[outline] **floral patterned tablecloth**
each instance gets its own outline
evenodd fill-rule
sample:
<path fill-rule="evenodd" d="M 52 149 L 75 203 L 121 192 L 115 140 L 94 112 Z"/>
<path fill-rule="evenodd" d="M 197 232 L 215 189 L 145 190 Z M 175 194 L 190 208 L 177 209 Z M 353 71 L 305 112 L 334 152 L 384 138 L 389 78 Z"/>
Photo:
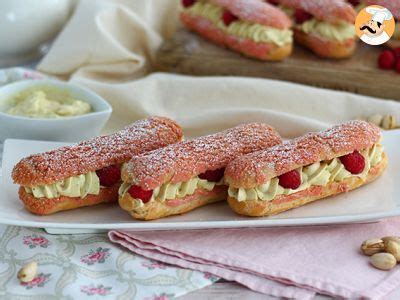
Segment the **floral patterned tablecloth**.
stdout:
<path fill-rule="evenodd" d="M 39 229 L 34 229 L 11 226 L 0 226 L 0 299 L 129 299 L 168 300 L 211 284 L 218 279 L 212 275 L 178 268 L 144 258 L 131 253 L 120 247 L 109 242 L 105 234 L 77 235 L 50 235 Z M 28 283 L 20 283 L 17 277 L 17 273 L 21 266 L 30 261 L 36 261 L 38 265 L 38 273 L 34 280 Z"/>
<path fill-rule="evenodd" d="M 0 225 L 0 299 L 122 299 L 168 300 L 211 284 L 219 279 L 209 274 L 178 268 L 144 258 L 134 254 L 110 242 L 105 234 L 75 235 L 48 235 L 41 229 L 37 229 Z M 36 72 L 22 68 L 0 69 L 0 86 L 14 81 L 26 79 L 40 79 L 44 76 Z M 17 273 L 24 264 L 31 261 L 35 261 L 39 264 L 37 276 L 29 283 L 21 284 L 17 278 Z M 0 142 L 0 176 L 1 174 L 1 162 L 2 146 Z"/>

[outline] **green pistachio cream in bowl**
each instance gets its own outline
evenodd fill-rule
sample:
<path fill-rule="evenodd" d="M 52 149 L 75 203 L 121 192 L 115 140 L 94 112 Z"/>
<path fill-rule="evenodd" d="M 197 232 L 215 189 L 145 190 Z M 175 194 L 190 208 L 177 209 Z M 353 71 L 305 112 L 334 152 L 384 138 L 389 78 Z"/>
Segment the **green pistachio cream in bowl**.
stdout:
<path fill-rule="evenodd" d="M 67 92 L 65 91 L 47 87 L 39 87 L 22 91 L 10 97 L 10 107 L 5 112 L 12 115 L 33 118 L 45 119 L 52 118 L 58 118 L 76 116 L 90 113 L 92 109 L 90 104 L 81 100 L 76 99 Z"/>
<path fill-rule="evenodd" d="M 112 107 L 101 97 L 89 89 L 72 83 L 51 79 L 38 79 L 17 81 L 0 87 L 0 143 L 9 138 L 18 139 L 70 142 L 77 142 L 98 136 L 111 115 Z"/>

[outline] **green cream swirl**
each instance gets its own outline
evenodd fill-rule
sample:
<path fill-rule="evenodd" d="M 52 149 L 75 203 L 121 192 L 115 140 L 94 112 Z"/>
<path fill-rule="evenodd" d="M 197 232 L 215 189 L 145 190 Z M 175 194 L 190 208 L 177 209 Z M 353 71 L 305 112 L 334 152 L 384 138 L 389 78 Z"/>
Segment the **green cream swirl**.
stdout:
<path fill-rule="evenodd" d="M 267 182 L 254 188 L 244 189 L 246 188 L 237 188 L 229 187 L 228 191 L 228 195 L 235 198 L 239 201 L 259 200 L 266 201 L 272 201 L 276 196 L 283 195 L 289 195 L 306 189 L 312 186 L 324 186 L 332 182 L 339 182 L 347 178 L 354 176 L 365 178 L 368 174 L 369 170 L 380 162 L 382 158 L 383 149 L 380 144 L 376 144 L 372 148 L 362 151 L 361 152 L 365 159 L 366 164 L 364 170 L 361 174 L 354 175 L 347 171 L 344 166 L 338 158 L 333 159 L 329 161 L 316 162 L 308 166 L 302 167 L 296 170 L 301 174 L 301 185 L 296 189 L 285 189 L 279 185 L 279 180 L 277 177 L 273 178 Z"/>
<path fill-rule="evenodd" d="M 193 195 L 198 188 L 203 189 L 209 191 L 213 190 L 216 185 L 223 185 L 223 178 L 218 182 L 211 182 L 200 178 L 196 176 L 187 181 L 173 184 L 174 183 L 166 183 L 154 189 L 150 201 L 158 201 L 163 202 L 167 200 L 177 199 L 187 197 L 185 196 Z M 132 185 L 133 184 L 124 182 L 121 186 L 119 190 L 119 194 L 122 198 L 125 194 Z M 138 201 L 139 205 L 144 203 L 142 201 Z"/>
<path fill-rule="evenodd" d="M 221 30 L 228 34 L 237 36 L 243 38 L 251 39 L 257 43 L 264 42 L 269 43 L 273 43 L 279 46 L 283 46 L 292 43 L 293 37 L 292 39 L 293 32 L 289 29 L 282 30 L 275 28 L 242 20 L 238 20 L 232 23 L 228 26 L 225 25 L 222 20 L 223 8 L 213 4 L 197 1 L 194 5 L 186 9 L 188 13 L 206 18 Z"/>
<path fill-rule="evenodd" d="M 40 185 L 32 187 L 24 187 L 27 194 L 32 194 L 36 198 L 57 198 L 61 196 L 75 197 L 79 197 L 83 198 L 90 194 L 98 195 L 100 190 L 100 184 L 99 179 L 95 172 L 88 172 L 90 173 L 83 174 L 76 176 L 70 177 L 63 180 L 58 181 L 52 184 L 44 185 Z"/>
<path fill-rule="evenodd" d="M 354 24 L 343 22 L 336 24 L 331 23 L 319 20 L 313 18 L 301 24 L 295 24 L 295 28 L 300 30 L 308 34 L 314 34 L 319 35 L 331 40 L 335 40 L 341 42 L 351 38 L 354 38 L 356 34 L 355 31 Z M 294 9 L 282 6 L 279 7 L 289 16 L 293 18 L 294 13 Z"/>
<path fill-rule="evenodd" d="M 299 29 L 308 34 L 314 34 L 325 37 L 325 38 L 342 42 L 348 39 L 354 38 L 355 34 L 355 30 L 354 25 L 346 22 L 341 22 L 338 24 L 334 24 L 318 20 L 314 18 L 299 25 L 296 25 L 296 28 Z"/>

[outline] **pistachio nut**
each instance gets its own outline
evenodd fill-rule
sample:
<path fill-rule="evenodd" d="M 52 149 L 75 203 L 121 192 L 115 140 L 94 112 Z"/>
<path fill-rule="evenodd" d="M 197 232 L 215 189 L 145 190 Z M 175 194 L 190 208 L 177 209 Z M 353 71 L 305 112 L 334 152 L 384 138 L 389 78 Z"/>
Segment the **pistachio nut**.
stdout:
<path fill-rule="evenodd" d="M 385 252 L 392 254 L 396 259 L 397 263 L 398 262 L 400 261 L 400 244 L 396 242 L 392 241 L 387 241 L 389 242 L 385 243 Z"/>
<path fill-rule="evenodd" d="M 24 265 L 20 270 L 17 275 L 18 279 L 22 282 L 28 282 L 32 281 L 35 277 L 37 272 L 37 268 L 38 266 L 35 260 Z"/>
<path fill-rule="evenodd" d="M 381 126 L 382 122 L 384 117 L 381 115 L 379 114 L 375 114 L 370 116 L 367 118 L 367 121 L 372 123 L 378 126 Z"/>
<path fill-rule="evenodd" d="M 361 246 L 361 250 L 365 255 L 370 256 L 383 251 L 384 249 L 384 241 L 378 238 L 372 238 L 364 241 Z"/>
<path fill-rule="evenodd" d="M 373 255 L 372 255 L 370 259 L 370 263 L 376 268 L 380 269 L 381 270 L 389 270 L 393 268 L 396 264 L 397 263 L 396 259 L 392 254 L 388 253 L 377 253 Z"/>
<path fill-rule="evenodd" d="M 385 242 L 383 243 L 387 243 L 388 241 L 392 241 L 396 242 L 400 244 L 400 237 L 396 236 L 386 236 L 381 239 Z"/>
<path fill-rule="evenodd" d="M 392 115 L 385 115 L 382 120 L 381 127 L 386 130 L 393 129 L 396 127 L 396 120 L 394 116 Z"/>

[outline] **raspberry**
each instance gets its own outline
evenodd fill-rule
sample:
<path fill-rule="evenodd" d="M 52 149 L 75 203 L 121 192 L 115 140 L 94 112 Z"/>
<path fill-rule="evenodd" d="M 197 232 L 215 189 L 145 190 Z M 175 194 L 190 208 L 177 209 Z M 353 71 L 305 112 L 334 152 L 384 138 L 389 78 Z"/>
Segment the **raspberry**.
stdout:
<path fill-rule="evenodd" d="M 210 170 L 198 175 L 199 178 L 210 181 L 215 182 L 217 182 L 221 180 L 224 175 L 224 173 L 225 169 L 223 168 L 215 170 Z"/>
<path fill-rule="evenodd" d="M 395 70 L 396 68 L 396 72 L 400 73 L 400 58 L 399 58 L 396 63 Z"/>
<path fill-rule="evenodd" d="M 226 10 L 225 10 L 222 15 L 223 21 L 226 26 L 228 26 L 233 22 L 239 19 L 238 18 L 238 17 L 232 14 L 230 11 Z"/>
<path fill-rule="evenodd" d="M 365 160 L 363 156 L 356 150 L 354 152 L 340 157 L 340 160 L 343 164 L 346 170 L 353 174 L 358 174 L 362 173 L 365 167 Z"/>
<path fill-rule="evenodd" d="M 182 5 L 185 7 L 189 7 L 195 4 L 196 0 L 182 0 Z"/>
<path fill-rule="evenodd" d="M 275 6 L 278 6 L 279 4 L 279 0 L 267 0 L 267 2 Z"/>
<path fill-rule="evenodd" d="M 143 203 L 145 203 L 149 202 L 152 196 L 153 192 L 153 190 L 143 190 L 141 187 L 134 185 L 128 189 L 128 192 L 133 198 L 142 200 Z"/>
<path fill-rule="evenodd" d="M 396 58 L 396 59 L 400 59 L 400 47 L 393 49 L 393 52 Z"/>
<path fill-rule="evenodd" d="M 395 61 L 396 61 L 395 55 L 392 51 L 388 50 L 383 50 L 385 51 L 382 51 L 379 57 L 378 64 L 379 68 L 386 70 L 393 69 L 395 65 Z"/>
<path fill-rule="evenodd" d="M 307 12 L 301 9 L 296 9 L 295 13 L 294 14 L 295 20 L 297 24 L 301 24 L 313 18 L 313 16 Z"/>
<path fill-rule="evenodd" d="M 348 0 L 348 2 L 354 6 L 354 7 L 359 5 L 360 3 L 360 1 L 358 0 Z"/>
<path fill-rule="evenodd" d="M 97 176 L 99 177 L 100 183 L 101 186 L 110 187 L 117 183 L 121 180 L 121 171 L 119 166 L 115 165 L 112 165 L 96 171 Z"/>
<path fill-rule="evenodd" d="M 296 189 L 301 185 L 301 177 L 298 171 L 297 170 L 293 170 L 291 171 L 286 173 L 279 176 L 279 186 L 280 184 L 283 188 Z"/>

